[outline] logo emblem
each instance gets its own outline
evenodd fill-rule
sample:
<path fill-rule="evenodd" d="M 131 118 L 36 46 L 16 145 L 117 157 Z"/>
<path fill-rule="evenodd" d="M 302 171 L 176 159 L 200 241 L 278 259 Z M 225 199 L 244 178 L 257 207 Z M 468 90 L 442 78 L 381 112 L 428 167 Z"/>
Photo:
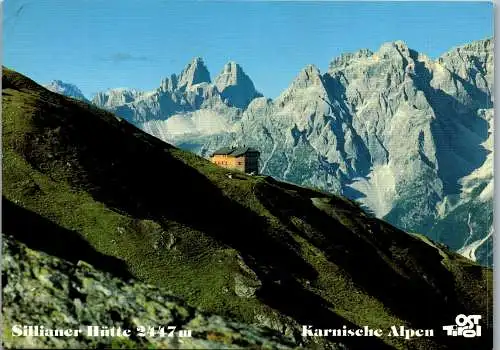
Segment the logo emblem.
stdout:
<path fill-rule="evenodd" d="M 481 327 L 479 324 L 479 320 L 481 319 L 481 315 L 471 315 L 467 316 L 462 314 L 456 316 L 455 321 L 456 325 L 451 325 L 443 326 L 443 330 L 445 330 L 448 336 L 460 336 L 468 338 L 472 338 L 476 337 L 481 336 Z"/>

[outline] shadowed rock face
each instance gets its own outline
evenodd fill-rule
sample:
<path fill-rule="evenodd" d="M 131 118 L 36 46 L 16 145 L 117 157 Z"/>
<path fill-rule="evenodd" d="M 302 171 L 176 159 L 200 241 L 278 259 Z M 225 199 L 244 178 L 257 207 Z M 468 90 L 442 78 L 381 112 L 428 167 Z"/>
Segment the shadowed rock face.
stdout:
<path fill-rule="evenodd" d="M 453 49 L 434 60 L 410 48 L 402 41 L 385 43 L 375 52 L 364 50 L 342 55 L 331 62 L 327 73 L 322 73 L 312 65 L 305 67 L 287 89 L 274 101 L 258 98 L 251 81 L 236 63 L 229 62 L 214 81 L 218 92 L 207 92 L 208 86 L 199 87 L 198 100 L 173 109 L 152 99 L 107 107 L 155 136 L 201 155 L 207 155 L 220 147 L 235 144 L 251 145 L 261 150 L 262 172 L 280 179 L 345 195 L 360 202 L 364 208 L 404 230 L 423 233 L 486 265 L 492 263 L 491 235 L 492 219 L 492 175 L 490 138 L 493 132 L 493 40 L 486 39 Z"/>
<path fill-rule="evenodd" d="M 202 58 L 196 57 L 189 63 L 181 73 L 178 79 L 178 88 L 182 88 L 184 87 L 188 88 L 196 84 L 205 83 L 211 83 L 210 76 L 207 68 L 204 63 Z"/>
<path fill-rule="evenodd" d="M 76 264 L 69 263 L 53 256 L 30 249 L 6 235 L 2 235 L 2 246 L 3 330 L 3 345 L 8 348 L 96 348 L 113 346 L 149 348 L 211 349 L 251 347 L 283 349 L 292 348 L 294 343 L 289 339 L 268 329 L 251 326 L 228 320 L 218 316 L 205 314 L 187 305 L 167 291 L 133 280 L 124 281 L 95 269 L 94 267 L 81 261 Z M 38 336 L 40 337 L 12 336 L 11 329 L 15 326 L 34 325 L 42 326 L 46 329 L 81 329 L 82 337 L 74 337 Z M 91 325 L 98 325 L 131 330 L 131 337 L 105 337 L 89 335 L 86 328 Z M 179 337 L 179 330 L 192 330 L 192 337 Z M 137 327 L 146 327 L 145 337 L 138 336 Z M 165 327 L 165 336 L 159 336 L 159 326 Z M 177 326 L 171 337 L 168 326 Z M 147 331 L 151 326 L 156 330 L 153 336 Z"/>
<path fill-rule="evenodd" d="M 231 61 L 225 65 L 223 69 L 214 82 L 224 101 L 233 106 L 244 109 L 254 98 L 263 96 L 256 91 L 253 83 L 250 78 L 246 75 L 241 67 L 236 63 Z"/>

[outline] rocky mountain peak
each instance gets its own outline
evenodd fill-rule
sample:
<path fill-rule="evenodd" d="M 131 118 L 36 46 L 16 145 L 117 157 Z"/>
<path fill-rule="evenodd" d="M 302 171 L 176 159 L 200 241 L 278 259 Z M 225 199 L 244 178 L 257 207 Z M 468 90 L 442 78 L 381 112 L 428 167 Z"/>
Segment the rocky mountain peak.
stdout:
<path fill-rule="evenodd" d="M 494 42 L 490 39 L 486 39 L 477 41 L 460 46 L 454 48 L 442 55 L 438 60 L 439 64 L 446 68 L 451 74 L 446 81 L 439 81 L 440 88 L 447 88 L 440 86 L 444 83 L 448 83 L 448 88 L 453 89 L 455 86 L 450 84 L 450 80 L 453 76 L 457 76 L 473 85 L 479 89 L 475 95 L 469 87 L 467 90 L 468 97 L 461 96 L 461 98 L 474 100 L 481 103 L 476 103 L 476 108 L 491 108 L 493 104 L 494 72 Z M 487 101 L 486 107 L 482 103 L 483 101 Z"/>
<path fill-rule="evenodd" d="M 309 117 L 313 115 L 325 115 L 329 113 L 328 94 L 324 81 L 319 69 L 313 65 L 307 65 L 302 69 L 289 87 L 275 100 L 275 104 L 280 108 L 286 110 L 286 114 L 293 120 L 296 127 L 302 130 L 309 121 Z"/>
<path fill-rule="evenodd" d="M 391 57 L 395 58 L 399 56 L 410 57 L 410 50 L 408 46 L 405 42 L 401 40 L 396 41 L 383 43 L 377 52 L 378 56 L 385 58 Z"/>
<path fill-rule="evenodd" d="M 321 86 L 323 85 L 320 71 L 315 65 L 309 64 L 301 70 L 293 82 L 292 85 L 293 88 L 306 88 L 310 86 Z"/>
<path fill-rule="evenodd" d="M 230 74 L 237 77 L 239 73 L 240 74 L 244 74 L 244 73 L 240 65 L 237 63 L 233 61 L 230 61 L 225 64 L 223 69 L 220 75 L 225 74 Z"/>
<path fill-rule="evenodd" d="M 57 80 L 53 80 L 47 85 L 52 86 L 59 86 L 68 85 L 66 84 L 60 80 L 59 80 L 55 79 Z"/>
<path fill-rule="evenodd" d="M 403 51 L 407 51 L 409 48 L 406 42 L 402 40 L 397 40 L 393 42 L 393 46 L 394 46 L 399 49 Z"/>
<path fill-rule="evenodd" d="M 229 62 L 225 64 L 222 70 L 216 78 L 215 78 L 214 82 L 216 86 L 220 92 L 224 91 L 227 87 L 237 85 L 246 81 L 247 81 L 253 85 L 253 83 L 250 79 L 244 72 L 240 65 L 233 61 L 229 61 Z"/>
<path fill-rule="evenodd" d="M 455 51 L 460 52 L 466 52 L 470 54 L 477 54 L 484 51 L 491 52 L 493 48 L 494 44 L 492 38 L 487 38 L 485 39 L 476 41 L 457 47 L 456 48 L 451 50 L 451 52 Z"/>
<path fill-rule="evenodd" d="M 460 46 L 454 48 L 442 55 L 439 59 L 440 63 L 447 62 L 451 65 L 476 65 L 480 63 L 484 65 L 483 69 L 489 68 L 493 71 L 493 54 L 494 44 L 491 38 L 477 41 Z M 483 70 L 482 74 L 487 74 Z"/>
<path fill-rule="evenodd" d="M 352 60 L 357 59 L 367 58 L 372 56 L 373 54 L 374 53 L 370 50 L 365 48 L 366 49 L 361 49 L 353 53 L 343 53 L 339 56 L 334 58 L 330 63 L 329 68 L 333 69 L 337 67 L 345 67 L 349 65 Z"/>
<path fill-rule="evenodd" d="M 87 101 L 87 99 L 78 87 L 72 84 L 64 82 L 60 80 L 54 80 L 49 83 L 42 86 L 53 92 L 78 99 L 80 100 Z"/>
<path fill-rule="evenodd" d="M 256 97 L 261 96 L 261 94 L 257 92 L 253 83 L 249 76 L 245 73 L 240 65 L 233 61 L 226 63 L 220 73 L 215 79 L 214 83 L 220 93 L 222 98 L 227 101 L 230 105 L 243 109 L 247 107 L 250 102 Z"/>
<path fill-rule="evenodd" d="M 205 82 L 210 83 L 211 81 L 209 72 L 202 58 L 200 57 L 195 57 L 184 69 L 179 76 L 178 83 L 179 88 L 184 87 L 189 87 L 193 85 Z"/>

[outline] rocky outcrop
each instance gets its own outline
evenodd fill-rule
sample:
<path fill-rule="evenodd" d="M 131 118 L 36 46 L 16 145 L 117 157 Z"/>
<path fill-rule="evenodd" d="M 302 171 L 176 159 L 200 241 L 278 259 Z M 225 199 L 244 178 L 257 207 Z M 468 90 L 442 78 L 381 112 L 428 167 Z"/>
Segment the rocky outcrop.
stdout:
<path fill-rule="evenodd" d="M 241 256 L 237 256 L 240 269 L 239 273 L 235 274 L 234 279 L 234 291 L 237 296 L 245 298 L 251 298 L 256 296 L 256 292 L 262 287 L 262 283 L 259 279 L 257 275 L 250 267 L 246 265 Z"/>
<path fill-rule="evenodd" d="M 188 306 L 164 290 L 132 280 L 126 282 L 100 271 L 81 261 L 75 265 L 52 256 L 31 249 L 7 236 L 2 235 L 3 253 L 2 259 L 3 315 L 3 346 L 7 348 L 82 348 L 119 347 L 201 349 L 211 349 L 251 347 L 274 349 L 286 349 L 295 346 L 292 341 L 276 332 L 266 329 L 242 324 L 213 315 L 208 315 Z M 47 329 L 81 329 L 80 336 L 14 336 L 24 326 L 39 326 L 38 330 Z M 92 336 L 88 331 L 87 326 L 105 327 L 131 331 L 131 336 Z M 191 336 L 183 336 L 185 330 L 191 330 Z M 160 327 L 164 327 L 165 335 L 161 334 Z M 172 333 L 168 326 L 176 326 Z M 145 327 L 142 337 L 140 327 Z"/>

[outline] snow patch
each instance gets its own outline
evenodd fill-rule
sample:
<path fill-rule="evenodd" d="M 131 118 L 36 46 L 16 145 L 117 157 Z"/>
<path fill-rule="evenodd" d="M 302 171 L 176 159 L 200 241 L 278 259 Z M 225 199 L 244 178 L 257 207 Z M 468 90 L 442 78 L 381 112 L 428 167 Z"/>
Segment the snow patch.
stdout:
<path fill-rule="evenodd" d="M 177 139 L 189 136 L 207 136 L 234 131 L 238 124 L 231 121 L 225 116 L 210 110 L 203 109 L 190 113 L 175 115 L 166 120 L 153 120 L 143 123 L 141 128 L 146 132 L 163 140 L 169 142 L 173 142 Z"/>
<path fill-rule="evenodd" d="M 273 148 L 271 152 L 269 157 L 265 160 L 261 170 L 261 172 L 262 174 L 265 170 L 269 161 L 274 155 L 275 152 L 277 148 L 277 143 L 274 143 Z"/>

